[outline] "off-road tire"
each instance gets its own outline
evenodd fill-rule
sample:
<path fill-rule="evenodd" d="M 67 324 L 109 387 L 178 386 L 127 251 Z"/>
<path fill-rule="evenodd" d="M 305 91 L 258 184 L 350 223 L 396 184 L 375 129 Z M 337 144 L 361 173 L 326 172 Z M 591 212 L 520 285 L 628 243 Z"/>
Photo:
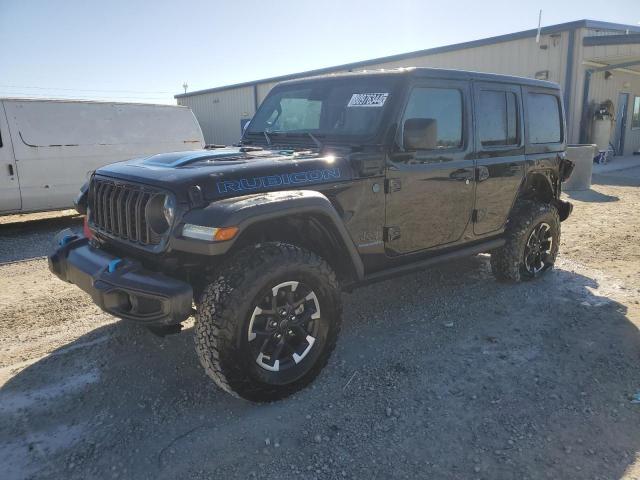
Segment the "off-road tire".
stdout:
<path fill-rule="evenodd" d="M 207 374 L 220 387 L 227 392 L 251 401 L 262 402 L 281 399 L 305 387 L 315 378 L 326 364 L 335 346 L 341 325 L 341 297 L 339 287 L 334 273 L 326 261 L 313 253 L 293 245 L 276 242 L 247 246 L 221 265 L 214 280 L 204 287 L 196 304 L 195 343 L 199 359 Z M 250 352 L 247 336 L 251 315 L 261 292 L 279 282 L 290 280 L 303 280 L 312 285 L 319 298 L 323 314 L 320 321 L 329 322 L 323 342 L 314 353 L 313 362 L 306 371 L 292 381 L 280 385 L 264 379 L 271 373 L 261 372 Z"/>
<path fill-rule="evenodd" d="M 559 215 L 555 206 L 546 203 L 530 200 L 521 200 L 515 205 L 507 224 L 505 234 L 506 241 L 505 245 L 491 252 L 490 262 L 493 275 L 500 281 L 512 282 L 526 281 L 541 276 L 552 268 L 557 256 L 561 230 Z M 534 229 L 543 222 L 550 226 L 553 240 L 549 257 L 543 270 L 535 274 L 528 272 L 524 265 L 524 255 L 527 242 Z"/>

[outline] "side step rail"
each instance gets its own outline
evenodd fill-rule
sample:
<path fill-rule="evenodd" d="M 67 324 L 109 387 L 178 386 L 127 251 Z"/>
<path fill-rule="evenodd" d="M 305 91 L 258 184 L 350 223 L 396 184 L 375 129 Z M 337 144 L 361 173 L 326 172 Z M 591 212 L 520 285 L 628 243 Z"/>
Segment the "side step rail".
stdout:
<path fill-rule="evenodd" d="M 487 252 L 503 246 L 507 242 L 502 238 L 498 238 L 470 246 L 457 250 L 433 256 L 421 261 L 394 267 L 370 274 L 365 276 L 362 281 L 352 285 L 350 289 L 356 288 L 397 276 L 420 270 L 439 263 Z"/>

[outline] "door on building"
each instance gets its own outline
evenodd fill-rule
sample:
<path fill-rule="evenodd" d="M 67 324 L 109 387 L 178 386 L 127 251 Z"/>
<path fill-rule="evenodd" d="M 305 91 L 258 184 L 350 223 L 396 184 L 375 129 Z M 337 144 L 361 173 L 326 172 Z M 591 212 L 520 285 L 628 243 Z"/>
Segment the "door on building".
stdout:
<path fill-rule="evenodd" d="M 386 184 L 386 214 L 385 245 L 392 255 L 406 254 L 453 242 L 460 239 L 471 218 L 474 198 L 474 168 L 470 85 L 465 81 L 431 80 L 416 82 L 412 87 L 406 104 L 397 141 L 400 149 L 390 155 Z"/>
<path fill-rule="evenodd" d="M 17 172 L 17 166 L 15 162 L 8 126 L 3 103 L 0 101 L 0 212 L 20 210 L 22 205 Z"/>
<path fill-rule="evenodd" d="M 613 144 L 616 155 L 624 155 L 624 144 L 627 121 L 627 116 L 629 97 L 629 93 L 619 93 L 618 98 L 618 102 L 616 112 L 616 120 Z"/>

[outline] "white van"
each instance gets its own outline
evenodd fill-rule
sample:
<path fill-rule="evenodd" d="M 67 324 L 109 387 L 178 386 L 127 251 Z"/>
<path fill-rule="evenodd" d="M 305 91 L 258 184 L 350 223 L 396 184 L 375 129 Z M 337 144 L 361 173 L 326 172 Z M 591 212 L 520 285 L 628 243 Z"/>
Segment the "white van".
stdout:
<path fill-rule="evenodd" d="M 74 198 L 90 172 L 103 165 L 132 158 L 164 152 L 202 149 L 205 145 L 200 127 L 190 108 L 181 106 L 78 101 L 10 99 L 0 99 L 0 214 L 72 208 Z"/>

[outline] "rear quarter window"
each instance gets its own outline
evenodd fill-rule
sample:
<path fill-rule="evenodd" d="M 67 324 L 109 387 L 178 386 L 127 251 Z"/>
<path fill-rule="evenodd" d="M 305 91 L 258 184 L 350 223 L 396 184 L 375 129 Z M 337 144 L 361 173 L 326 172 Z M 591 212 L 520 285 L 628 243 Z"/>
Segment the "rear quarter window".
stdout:
<path fill-rule="evenodd" d="M 562 131 L 561 110 L 558 97 L 552 94 L 536 93 L 528 93 L 527 102 L 528 112 L 527 117 L 528 121 L 527 124 L 529 143 L 534 144 L 560 143 L 562 140 Z"/>

